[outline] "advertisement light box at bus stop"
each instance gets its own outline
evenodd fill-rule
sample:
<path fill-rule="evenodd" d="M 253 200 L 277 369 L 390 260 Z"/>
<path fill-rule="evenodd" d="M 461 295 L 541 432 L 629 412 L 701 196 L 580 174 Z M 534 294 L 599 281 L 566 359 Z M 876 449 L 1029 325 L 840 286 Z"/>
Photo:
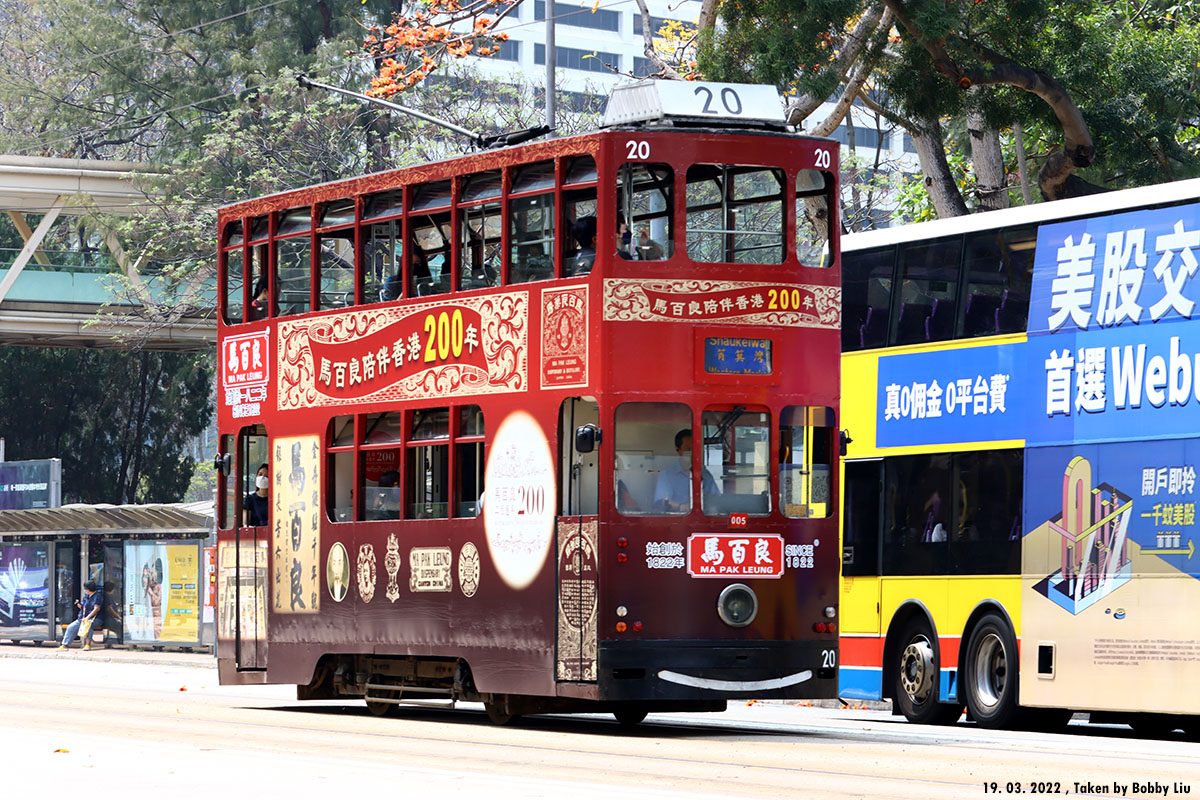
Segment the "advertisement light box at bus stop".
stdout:
<path fill-rule="evenodd" d="M 61 504 L 61 459 L 43 459 L 36 460 L 0 462 L 0 510 L 18 510 L 56 508 Z"/>

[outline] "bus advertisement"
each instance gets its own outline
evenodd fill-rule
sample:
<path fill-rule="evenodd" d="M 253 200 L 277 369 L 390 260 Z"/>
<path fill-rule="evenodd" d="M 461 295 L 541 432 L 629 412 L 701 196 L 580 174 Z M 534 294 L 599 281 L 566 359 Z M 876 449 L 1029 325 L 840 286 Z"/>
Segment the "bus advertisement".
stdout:
<path fill-rule="evenodd" d="M 1163 691 L 1200 677 L 1200 641 L 1187 610 L 1200 601 L 1200 559 L 1196 555 L 1197 460 L 1200 456 L 1200 333 L 1192 319 L 1200 293 L 1200 180 L 845 237 L 846 305 L 843 330 L 844 426 L 853 440 L 844 463 L 842 697 L 891 698 L 910 721 L 943 722 L 959 718 L 964 706 L 978 723 L 994 727 L 1063 720 L 1071 710 L 1092 712 L 1092 720 L 1117 719 L 1147 730 L 1196 729 L 1200 705 L 1192 695 Z"/>

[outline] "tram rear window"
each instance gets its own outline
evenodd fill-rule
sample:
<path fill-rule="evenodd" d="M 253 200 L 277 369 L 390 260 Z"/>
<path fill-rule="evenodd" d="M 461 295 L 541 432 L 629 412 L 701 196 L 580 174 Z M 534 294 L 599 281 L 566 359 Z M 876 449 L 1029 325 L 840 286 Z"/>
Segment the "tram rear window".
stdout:
<path fill-rule="evenodd" d="M 772 339 L 766 338 L 715 337 L 704 337 L 704 369 L 707 374 L 722 375 L 770 375 L 772 371 Z"/>

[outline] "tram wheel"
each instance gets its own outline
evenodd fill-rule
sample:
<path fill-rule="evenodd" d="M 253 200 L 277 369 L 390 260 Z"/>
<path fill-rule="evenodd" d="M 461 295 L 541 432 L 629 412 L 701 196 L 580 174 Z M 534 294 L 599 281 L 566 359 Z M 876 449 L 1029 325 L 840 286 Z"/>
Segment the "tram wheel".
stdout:
<path fill-rule="evenodd" d="M 364 698 L 367 710 L 374 716 L 381 717 L 392 715 L 398 711 L 398 707 L 396 703 L 378 702 Z M 399 699 L 400 691 L 378 690 L 367 689 L 368 696 L 373 691 L 382 699 Z M 378 675 L 372 675 L 368 682 L 377 685 L 383 684 L 383 678 Z"/>
<path fill-rule="evenodd" d="M 637 725 L 643 721 L 647 715 L 647 711 L 639 708 L 628 708 L 614 711 L 613 715 L 617 722 L 623 727 L 632 727 Z"/>
<path fill-rule="evenodd" d="M 954 724 L 962 714 L 962 706 L 958 704 L 946 704 L 938 702 L 938 681 L 939 673 L 938 658 L 932 632 L 927 623 L 919 619 L 913 619 L 903 629 L 900 654 L 893 671 L 895 676 L 894 695 L 901 712 L 908 721 L 920 724 Z"/>
<path fill-rule="evenodd" d="M 967 705 L 974 720 L 983 728 L 1007 728 L 1014 723 L 1020 710 L 1018 702 L 1018 668 L 1016 640 L 1007 622 L 996 613 L 989 613 L 982 618 L 972 631 L 967 645 L 964 686 Z"/>
<path fill-rule="evenodd" d="M 501 703 L 493 701 L 485 701 L 484 706 L 490 722 L 496 725 L 503 726 L 507 726 L 515 724 L 520 718 L 520 714 L 507 711 L 506 706 Z"/>

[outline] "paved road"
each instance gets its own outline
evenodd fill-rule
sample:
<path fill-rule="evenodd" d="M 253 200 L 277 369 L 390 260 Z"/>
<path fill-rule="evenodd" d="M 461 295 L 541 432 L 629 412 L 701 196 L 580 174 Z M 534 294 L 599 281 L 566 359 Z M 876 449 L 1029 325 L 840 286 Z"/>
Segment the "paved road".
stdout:
<path fill-rule="evenodd" d="M 737 704 L 721 715 L 653 715 L 637 729 L 622 730 L 608 717 L 534 717 L 519 727 L 492 727 L 480 708 L 404 711 L 399 717 L 372 718 L 359 703 L 297 703 L 290 687 L 220 687 L 210 658 L 147 653 L 139 659 L 28 648 L 0 651 L 0 766 L 6 797 L 35 797 L 56 787 L 88 798 L 191 797 L 222 800 L 244 796 L 304 798 L 374 796 L 480 798 L 500 797 L 635 800 L 642 798 L 971 798 L 988 796 L 983 783 L 995 780 L 1000 796 L 1011 782 L 1020 782 L 1025 796 L 1050 796 L 1030 782 L 1044 782 L 1072 794 L 1093 783 L 1092 797 L 1147 796 L 1148 784 L 1165 785 L 1173 798 L 1184 787 L 1200 797 L 1200 743 L 1137 738 L 1125 729 L 1076 726 L 1074 735 L 984 731 L 963 723 L 950 728 L 913 727 L 878 711 L 842 711 L 774 704 Z"/>

